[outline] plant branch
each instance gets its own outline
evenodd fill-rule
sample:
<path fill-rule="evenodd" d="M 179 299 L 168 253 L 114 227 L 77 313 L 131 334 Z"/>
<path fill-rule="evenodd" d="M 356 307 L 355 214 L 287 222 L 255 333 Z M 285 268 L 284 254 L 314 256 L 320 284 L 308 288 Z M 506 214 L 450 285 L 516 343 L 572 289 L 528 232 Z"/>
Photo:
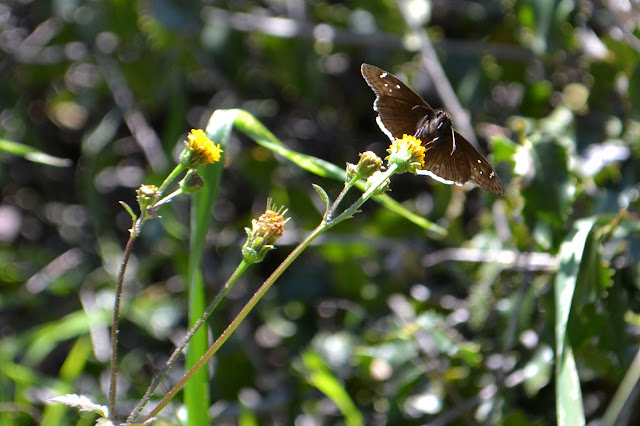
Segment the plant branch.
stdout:
<path fill-rule="evenodd" d="M 185 164 L 179 163 L 176 166 L 164 181 L 158 190 L 157 196 L 159 200 L 168 187 L 186 168 Z"/>
<path fill-rule="evenodd" d="M 163 367 L 157 374 L 140 401 L 131 413 L 127 420 L 127 425 L 133 422 L 147 403 L 153 393 L 157 388 L 173 365 L 184 348 L 192 337 L 215 309 L 222 299 L 237 281 L 240 276 L 247 270 L 250 264 L 243 259 L 240 264 L 204 312 L 200 319 L 195 323 L 189 332 L 185 335 Z"/>
<path fill-rule="evenodd" d="M 320 235 L 329 228 L 324 221 L 304 240 L 300 243 L 278 267 L 256 292 L 221 335 L 200 359 L 166 395 L 162 399 L 146 418 L 145 422 L 156 416 L 184 386 L 195 373 L 210 359 L 237 328 L 248 314 L 280 276 L 301 253 Z"/>
<path fill-rule="evenodd" d="M 109 419 L 114 419 L 115 411 L 115 404 L 117 388 L 117 369 L 119 322 L 119 315 L 121 298 L 126 268 L 132 251 L 134 242 L 136 237 L 131 235 L 126 245 L 124 252 L 123 257 L 118 276 L 115 293 L 115 299 L 113 311 L 111 334 L 111 351 L 110 374 L 109 404 L 108 409 L 109 415 Z"/>
<path fill-rule="evenodd" d="M 323 220 L 286 258 L 256 292 L 225 330 L 205 353 L 182 378 L 162 399 L 146 418 L 145 422 L 156 416 L 185 385 L 198 370 L 203 367 L 237 328 L 269 289 L 282 274 L 305 249 L 320 235 L 342 221 L 351 217 L 357 212 L 359 207 L 377 192 L 379 188 L 383 186 L 388 178 L 396 172 L 397 166 L 392 164 L 387 171 L 381 174 L 378 180 L 372 184 L 370 188 L 362 194 L 356 202 L 334 219 L 328 218 Z"/>

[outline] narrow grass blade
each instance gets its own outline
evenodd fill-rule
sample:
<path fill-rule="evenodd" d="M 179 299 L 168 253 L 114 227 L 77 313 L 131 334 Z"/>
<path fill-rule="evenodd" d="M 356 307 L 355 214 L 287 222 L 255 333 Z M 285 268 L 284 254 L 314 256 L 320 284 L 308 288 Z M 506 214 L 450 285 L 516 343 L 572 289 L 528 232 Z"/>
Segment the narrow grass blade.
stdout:
<path fill-rule="evenodd" d="M 554 285 L 556 313 L 555 324 L 556 356 L 556 416 L 558 425 L 585 425 L 585 418 L 580 383 L 571 343 L 568 337 L 567 328 L 576 292 L 576 287 L 580 285 L 578 279 L 581 269 L 589 267 L 588 262 L 583 262 L 583 258 L 589 259 L 589 256 L 585 256 L 585 248 L 592 230 L 596 222 L 596 218 L 591 217 L 575 222 L 572 234 L 564 242 L 560 248 L 560 261 L 559 268 Z"/>
<path fill-rule="evenodd" d="M 224 162 L 225 153 L 235 114 L 216 111 L 210 118 L 206 131 L 208 137 L 215 143 L 219 143 L 223 151 L 220 161 L 214 164 L 203 167 L 201 171 L 205 184 L 202 190 L 194 194 L 192 204 L 190 246 L 187 279 L 187 285 L 189 297 L 189 323 L 190 327 L 200 318 L 206 308 L 205 295 L 201 272 L 202 259 L 207 235 L 211 220 L 213 207 L 217 194 Z M 194 426 L 209 424 L 208 410 L 209 406 L 209 382 L 206 369 L 202 369 L 190 379 L 185 387 L 184 399 L 188 414 L 188 425 Z M 208 349 L 207 328 L 203 326 L 190 340 L 186 358 L 186 370 L 190 369 Z"/>
<path fill-rule="evenodd" d="M 215 112 L 235 115 L 234 123 L 237 129 L 244 133 L 260 145 L 288 159 L 298 166 L 321 177 L 344 181 L 346 173 L 344 169 L 326 161 L 309 155 L 298 153 L 287 148 L 261 123 L 255 117 L 243 110 L 220 110 Z M 418 215 L 407 209 L 387 195 L 383 195 L 372 198 L 388 209 L 437 236 L 442 237 L 446 235 L 445 229 Z M 356 186 L 364 192 L 364 182 L 359 182 Z"/>
<path fill-rule="evenodd" d="M 57 167 L 70 167 L 73 162 L 69 159 L 55 157 L 42 152 L 30 146 L 0 138 L 0 150 L 22 157 L 29 161 Z"/>
<path fill-rule="evenodd" d="M 335 403 L 345 418 L 345 423 L 350 426 L 359 426 L 364 425 L 364 420 L 362 414 L 358 409 L 344 387 L 342 383 L 338 380 L 324 360 L 316 353 L 308 350 L 302 354 L 302 358 L 307 378 L 311 384 L 321 391 Z"/>

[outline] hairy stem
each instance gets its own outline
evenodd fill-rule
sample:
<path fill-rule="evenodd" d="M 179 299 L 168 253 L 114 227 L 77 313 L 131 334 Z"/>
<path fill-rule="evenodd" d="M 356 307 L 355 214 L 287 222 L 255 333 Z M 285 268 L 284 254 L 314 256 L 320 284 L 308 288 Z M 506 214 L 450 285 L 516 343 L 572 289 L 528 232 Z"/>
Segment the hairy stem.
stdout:
<path fill-rule="evenodd" d="M 114 419 L 115 413 L 115 406 L 117 386 L 117 369 L 119 322 L 120 303 L 123 287 L 125 272 L 133 247 L 135 236 L 131 235 L 125 247 L 123 258 L 118 275 L 115 293 L 111 333 L 111 353 L 110 370 L 109 409 L 109 419 Z"/>
<path fill-rule="evenodd" d="M 358 211 L 359 207 L 373 195 L 385 182 L 388 177 L 395 173 L 396 169 L 394 164 L 386 172 L 381 175 L 379 180 L 366 191 L 355 203 L 334 219 L 323 220 L 289 255 L 278 267 L 256 292 L 225 330 L 200 359 L 162 399 L 146 418 L 145 422 L 156 416 L 185 385 L 198 370 L 203 367 L 238 327 L 253 308 L 280 276 L 307 247 L 320 235 L 342 221 L 349 218 Z"/>
<path fill-rule="evenodd" d="M 300 243 L 278 267 L 256 292 L 225 330 L 201 358 L 163 398 L 144 421 L 146 421 L 157 415 L 171 400 L 200 368 L 205 365 L 221 346 L 231 335 L 237 328 L 248 314 L 280 276 L 301 253 L 320 235 L 329 228 L 326 223 L 323 222 L 304 240 Z"/>
<path fill-rule="evenodd" d="M 192 337 L 215 309 L 222 299 L 236 282 L 239 277 L 246 271 L 250 264 L 243 259 L 232 275 L 207 308 L 201 317 L 193 326 L 189 332 L 185 335 L 163 367 L 157 374 L 140 401 L 128 417 L 127 424 L 132 423 L 136 419 L 140 412 L 148 402 L 152 394 L 157 388 L 173 365 L 184 348 Z"/>

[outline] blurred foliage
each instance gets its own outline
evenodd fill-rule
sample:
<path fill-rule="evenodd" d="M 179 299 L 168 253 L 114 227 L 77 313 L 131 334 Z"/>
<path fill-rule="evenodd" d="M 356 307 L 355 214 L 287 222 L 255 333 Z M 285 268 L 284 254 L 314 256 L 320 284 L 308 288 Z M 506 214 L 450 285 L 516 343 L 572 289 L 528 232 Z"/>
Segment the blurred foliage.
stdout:
<path fill-rule="evenodd" d="M 211 414 L 218 424 L 455 424 L 484 423 L 529 425 L 555 424 L 557 395 L 566 396 L 564 384 L 581 386 L 583 414 L 589 422 L 603 418 L 625 375 L 633 376 L 640 323 L 639 235 L 640 111 L 640 8 L 632 1 L 552 0 L 411 0 L 406 5 L 423 22 L 444 67 L 507 191 L 499 200 L 477 189 L 451 187 L 417 176 L 396 176 L 390 197 L 448 230 L 441 239 L 372 202 L 359 215 L 334 229 L 291 266 L 215 358 L 210 372 Z M 443 105 L 421 63 L 420 47 L 394 1 L 150 1 L 8 0 L 0 4 L 0 182 L 2 186 L 0 214 L 0 425 L 90 425 L 96 417 L 45 400 L 64 393 L 81 394 L 106 405 L 109 319 L 115 278 L 131 219 L 117 201 L 135 205 L 135 187 L 159 183 L 173 165 L 188 129 L 203 128 L 214 109 L 241 108 L 250 112 L 291 149 L 341 166 L 367 149 L 383 155 L 387 141 L 374 122 L 373 95 L 358 72 L 361 62 L 372 63 L 403 78 L 433 106 Z M 296 243 L 321 220 L 322 203 L 310 184 L 320 184 L 334 197 L 341 183 L 310 174 L 235 131 L 229 145 L 202 271 L 211 298 L 240 261 L 245 228 L 270 196 L 293 216 L 277 249 L 240 281 L 209 324 L 216 336 Z M 178 200 L 162 211 L 162 220 L 147 224 L 128 269 L 121 335 L 120 416 L 125 416 L 185 331 L 188 297 L 185 293 L 190 211 L 188 201 Z M 553 373 L 562 344 L 570 344 L 575 378 Z M 73 161 L 69 168 L 28 161 L 32 152 Z M 618 422 L 630 425 L 640 414 L 632 398 Z M 175 424 L 180 402 L 176 400 L 161 422 Z M 173 383 L 183 374 L 179 365 L 167 378 Z M 566 336 L 558 342 L 558 322 L 566 325 Z"/>

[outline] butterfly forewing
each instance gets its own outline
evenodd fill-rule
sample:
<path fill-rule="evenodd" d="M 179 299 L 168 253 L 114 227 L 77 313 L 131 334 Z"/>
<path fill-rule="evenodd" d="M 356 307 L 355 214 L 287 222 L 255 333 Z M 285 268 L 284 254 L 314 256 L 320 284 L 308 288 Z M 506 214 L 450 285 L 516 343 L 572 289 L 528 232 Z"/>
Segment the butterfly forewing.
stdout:
<path fill-rule="evenodd" d="M 383 131 L 392 139 L 401 138 L 404 134 L 413 135 L 418 131 L 418 125 L 425 115 L 425 108 L 430 111 L 434 111 L 424 100 L 393 75 L 372 65 L 363 64 L 361 71 L 365 80 L 377 96 L 374 105 L 374 109 L 379 115 L 378 123 Z"/>
<path fill-rule="evenodd" d="M 378 115 L 377 122 L 381 128 L 391 139 L 402 138 L 404 134 L 419 137 L 422 144 L 426 148 L 424 166 L 418 173 L 427 174 L 444 183 L 461 185 L 470 181 L 491 193 L 498 196 L 504 193 L 501 183 L 489 162 L 462 136 L 451 128 L 451 123 L 448 115 L 432 108 L 419 96 L 393 75 L 372 65 L 363 64 L 361 70 L 364 79 L 377 96 L 373 106 Z M 437 121 L 438 112 L 447 116 L 446 120 Z"/>

